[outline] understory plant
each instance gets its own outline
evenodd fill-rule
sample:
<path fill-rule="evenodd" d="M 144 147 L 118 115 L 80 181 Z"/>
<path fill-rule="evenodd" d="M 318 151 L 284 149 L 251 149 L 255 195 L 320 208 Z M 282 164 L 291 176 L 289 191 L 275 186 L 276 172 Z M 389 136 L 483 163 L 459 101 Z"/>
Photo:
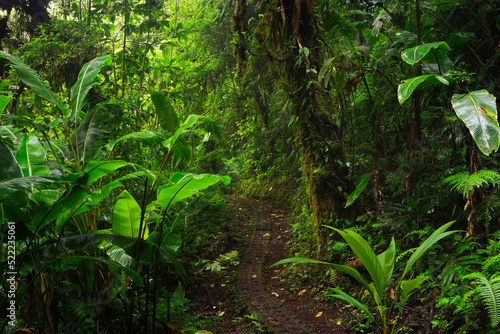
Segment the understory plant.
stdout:
<path fill-rule="evenodd" d="M 160 280 L 164 285 L 173 275 L 174 280 L 186 278 L 186 274 L 178 258 L 178 250 L 182 242 L 178 234 L 173 233 L 176 224 L 194 209 L 193 200 L 202 190 L 221 182 L 229 184 L 229 178 L 210 174 L 195 174 L 175 171 L 179 161 L 191 159 L 191 146 L 213 128 L 210 118 L 193 114 L 182 120 L 178 119 L 175 111 L 161 93 L 150 93 L 162 129 L 130 133 L 111 141 L 107 120 L 112 119 L 111 111 L 115 106 L 109 103 L 97 105 L 86 113 L 82 112 L 85 99 L 101 70 L 112 61 L 109 56 L 98 57 L 84 65 L 71 91 L 70 105 L 65 104 L 63 97 L 52 91 L 48 85 L 16 57 L 0 52 L 11 64 L 20 80 L 33 89 L 36 95 L 56 105 L 60 115 L 47 115 L 55 119 L 49 125 L 35 123 L 25 117 L 4 114 L 0 117 L 14 123 L 0 126 L 0 222 L 15 225 L 17 229 L 15 263 L 9 270 L 18 273 L 16 279 L 19 283 L 17 298 L 20 306 L 17 323 L 9 323 L 9 330 L 21 326 L 36 325 L 41 333 L 48 330 L 53 333 L 73 325 L 87 332 L 95 331 L 95 323 L 100 323 L 102 327 L 118 326 L 128 328 L 127 332 L 135 332 L 138 327 L 157 327 L 156 307 L 157 285 Z M 131 139 L 150 145 L 163 144 L 164 156 L 152 170 L 125 160 L 110 160 L 116 143 Z M 78 301 L 80 294 L 100 301 L 99 311 L 87 313 L 70 310 L 65 313 L 58 301 L 65 298 L 69 303 Z M 102 316 L 111 310 L 111 302 L 100 297 L 114 279 L 123 281 L 112 300 L 120 299 L 121 313 L 118 325 L 115 317 Z M 137 201 L 131 193 L 130 181 L 143 183 L 141 201 Z M 6 270 L 5 252 L 0 252 L 0 268 Z M 39 140 L 29 129 L 42 132 L 45 141 Z M 49 130 L 62 133 L 60 138 L 52 138 Z M 145 316 L 138 321 L 136 316 L 137 307 Z M 106 159 L 103 153 L 107 144 L 109 151 Z M 17 127 L 18 123 L 27 125 L 23 130 Z M 95 275 L 88 275 L 89 272 L 100 272 Z M 0 284 L 5 289 L 5 280 Z M 191 144 L 186 143 L 189 135 Z"/>
<path fill-rule="evenodd" d="M 449 222 L 439 228 L 417 248 L 408 260 L 402 273 L 397 279 L 393 277 L 393 273 L 395 265 L 395 251 L 396 247 L 394 237 L 392 237 L 391 242 L 386 251 L 376 255 L 373 249 L 365 239 L 355 232 L 348 230 L 341 230 L 330 227 L 339 233 L 362 263 L 370 275 L 372 282 L 368 283 L 357 270 L 348 266 L 306 258 L 290 258 L 278 261 L 273 266 L 288 263 L 303 263 L 324 264 L 347 273 L 354 278 L 364 286 L 375 303 L 380 319 L 377 321 L 367 305 L 356 299 L 339 289 L 330 288 L 335 294 L 329 296 L 344 300 L 354 305 L 368 315 L 371 320 L 376 322 L 377 326 L 382 330 L 384 334 L 393 332 L 395 324 L 391 329 L 389 325 L 389 318 L 393 306 L 390 302 L 390 292 L 388 288 L 395 281 L 394 293 L 399 296 L 401 304 L 405 304 L 413 292 L 420 287 L 423 282 L 429 278 L 428 276 L 421 276 L 411 279 L 404 279 L 415 262 L 432 246 L 437 242 L 445 237 L 459 231 L 446 231 L 454 222 Z"/>
<path fill-rule="evenodd" d="M 490 324 L 493 329 L 500 323 L 500 275 L 496 274 L 488 278 L 483 273 L 479 272 L 474 272 L 469 274 L 462 277 L 462 280 L 474 280 L 475 285 L 475 289 L 471 290 L 470 294 L 478 292 L 487 310 L 490 320 Z"/>

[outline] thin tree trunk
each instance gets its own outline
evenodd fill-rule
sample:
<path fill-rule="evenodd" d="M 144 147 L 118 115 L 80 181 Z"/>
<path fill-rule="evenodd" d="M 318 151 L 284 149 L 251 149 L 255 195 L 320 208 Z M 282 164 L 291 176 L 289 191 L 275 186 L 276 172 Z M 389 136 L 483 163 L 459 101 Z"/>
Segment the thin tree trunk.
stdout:
<path fill-rule="evenodd" d="M 66 5 L 64 0 L 61 0 L 61 6 L 63 10 L 63 14 L 64 20 L 67 20 L 67 18 Z"/>
<path fill-rule="evenodd" d="M 122 100 L 125 96 L 126 79 L 125 71 L 126 73 L 126 43 L 127 33 L 128 11 L 128 5 L 127 0 L 124 0 L 124 19 L 123 40 L 122 61 Z"/>
<path fill-rule="evenodd" d="M 87 19 L 87 24 L 90 28 L 91 22 L 91 14 L 92 0 L 88 0 L 88 5 L 87 16 L 88 14 Z"/>
<path fill-rule="evenodd" d="M 78 15 L 79 20 L 81 23 L 82 19 L 82 0 L 79 0 Z"/>

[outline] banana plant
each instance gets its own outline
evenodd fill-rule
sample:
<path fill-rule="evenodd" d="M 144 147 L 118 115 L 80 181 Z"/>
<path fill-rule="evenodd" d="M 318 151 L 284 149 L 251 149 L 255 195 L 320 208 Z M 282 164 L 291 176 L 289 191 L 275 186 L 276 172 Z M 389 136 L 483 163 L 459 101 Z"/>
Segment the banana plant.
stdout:
<path fill-rule="evenodd" d="M 389 303 L 389 286 L 395 281 L 395 294 L 399 294 L 401 303 L 405 304 L 410 296 L 428 277 L 418 277 L 411 279 L 404 279 L 415 262 L 432 246 L 437 242 L 445 237 L 459 231 L 446 231 L 454 222 L 449 222 L 439 228 L 427 239 L 419 246 L 408 260 L 402 274 L 397 280 L 394 280 L 393 275 L 395 264 L 395 241 L 393 237 L 386 251 L 377 255 L 365 239 L 355 232 L 348 230 L 341 230 L 327 226 L 333 229 L 341 235 L 361 262 L 368 272 L 371 278 L 372 282 L 368 283 L 356 269 L 343 265 L 305 258 L 290 258 L 278 261 L 273 266 L 289 263 L 304 263 L 323 264 L 342 271 L 350 275 L 364 286 L 375 303 L 380 317 L 380 323 L 376 321 L 375 317 L 370 311 L 369 307 L 341 290 L 334 288 L 332 290 L 335 294 L 329 296 L 344 300 L 354 305 L 364 312 L 385 334 L 394 331 L 389 328 L 389 317 L 391 310 Z"/>
<path fill-rule="evenodd" d="M 97 112 L 98 111 L 94 110 L 86 114 L 80 127 L 78 126 L 80 119 L 80 115 L 87 95 L 102 67 L 111 64 L 111 58 L 109 55 L 98 57 L 85 64 L 80 71 L 77 81 L 71 88 L 71 107 L 64 100 L 64 99 L 51 90 L 49 86 L 36 75 L 33 70 L 23 63 L 19 58 L 0 50 L 0 56 L 7 59 L 15 71 L 19 79 L 32 88 L 37 95 L 53 103 L 59 111 L 59 115 L 65 128 L 68 143 L 78 171 L 96 154 L 98 150 L 104 143 L 104 134 L 108 132 L 96 118 Z M 70 127 L 74 128 L 73 134 L 70 139 Z M 102 112 L 103 108 L 97 108 Z"/>

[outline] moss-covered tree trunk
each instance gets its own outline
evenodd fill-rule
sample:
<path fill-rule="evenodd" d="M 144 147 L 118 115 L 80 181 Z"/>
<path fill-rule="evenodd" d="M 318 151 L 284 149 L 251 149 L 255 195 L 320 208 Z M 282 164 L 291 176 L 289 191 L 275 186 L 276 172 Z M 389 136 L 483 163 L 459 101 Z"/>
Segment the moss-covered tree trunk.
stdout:
<path fill-rule="evenodd" d="M 261 57 L 265 57 L 275 73 L 280 85 L 293 105 L 293 112 L 297 119 L 296 128 L 296 143 L 301 150 L 302 164 L 309 193 L 310 205 L 313 216 L 319 257 L 323 257 L 329 230 L 322 226 L 325 224 L 336 225 L 337 218 L 348 218 L 350 210 L 343 209 L 346 201 L 344 192 L 352 190 L 348 181 L 348 176 L 340 131 L 336 123 L 336 115 L 329 93 L 317 85 L 317 75 L 324 61 L 324 55 L 321 41 L 321 37 L 313 11 L 314 1 L 286 0 L 276 0 L 262 4 L 263 11 L 254 34 L 256 47 Z M 233 30 L 241 37 L 241 29 L 246 28 L 240 24 L 245 14 L 242 10 L 245 6 L 244 0 L 241 0 L 233 18 Z M 237 56 L 242 52 L 237 48 L 245 44 L 237 41 L 235 53 L 237 57 L 240 70 L 247 67 L 241 65 L 246 59 Z"/>

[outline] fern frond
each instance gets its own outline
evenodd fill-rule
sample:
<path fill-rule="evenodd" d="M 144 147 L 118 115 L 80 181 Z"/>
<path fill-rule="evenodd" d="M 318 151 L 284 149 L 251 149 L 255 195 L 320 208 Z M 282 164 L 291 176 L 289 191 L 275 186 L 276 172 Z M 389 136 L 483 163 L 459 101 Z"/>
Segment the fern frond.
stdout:
<path fill-rule="evenodd" d="M 443 180 L 443 184 L 451 185 L 454 190 L 461 192 L 464 197 L 465 197 L 467 193 L 471 191 L 475 188 L 478 188 L 484 185 L 491 184 L 496 185 L 500 184 L 500 173 L 490 170 L 484 169 L 472 174 L 465 172 L 461 172 L 457 174 L 450 176 Z"/>
<path fill-rule="evenodd" d="M 408 237 L 414 234 L 418 234 L 420 237 L 421 235 L 421 237 L 426 235 L 427 231 L 424 231 L 423 229 L 421 230 L 415 230 L 410 232 L 403 237 L 403 239 Z"/>
<path fill-rule="evenodd" d="M 402 253 L 397 257 L 396 262 L 397 262 L 405 256 L 409 254 L 411 254 L 415 252 L 418 248 L 419 247 L 413 247 L 415 248 L 411 248 L 407 250 Z"/>
<path fill-rule="evenodd" d="M 482 264 L 483 270 L 488 271 L 493 267 L 500 266 L 500 254 L 493 256 L 487 258 Z"/>
<path fill-rule="evenodd" d="M 500 322 L 500 276 L 496 275 L 489 279 L 479 277 L 479 281 L 481 285 L 480 292 L 484 302 L 486 303 L 486 308 L 489 314 L 491 322 L 491 325 L 494 329 Z"/>
<path fill-rule="evenodd" d="M 488 280 L 483 273 L 475 272 L 464 276 L 463 275 L 462 279 L 476 279 L 476 284 L 487 310 L 490 317 L 491 323 L 492 328 L 496 327 L 500 322 L 500 275 L 494 275 Z"/>

